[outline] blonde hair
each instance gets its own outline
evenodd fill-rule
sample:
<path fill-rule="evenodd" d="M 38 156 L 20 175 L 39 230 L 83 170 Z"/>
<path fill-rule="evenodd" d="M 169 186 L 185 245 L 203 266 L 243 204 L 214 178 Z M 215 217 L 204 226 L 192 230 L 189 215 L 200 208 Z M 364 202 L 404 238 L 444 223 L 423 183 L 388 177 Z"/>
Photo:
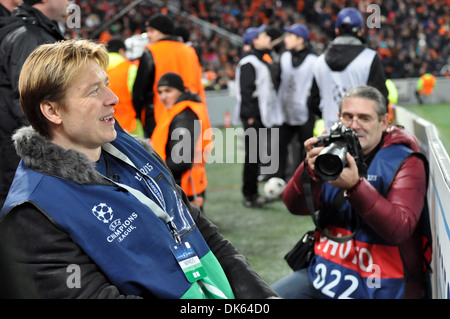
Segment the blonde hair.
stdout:
<path fill-rule="evenodd" d="M 26 60 L 22 68 L 19 79 L 19 84 L 20 102 L 24 113 L 32 127 L 44 137 L 50 137 L 50 130 L 49 123 L 40 110 L 40 104 L 45 101 L 54 102 L 64 105 L 64 100 L 71 97 L 66 97 L 66 93 L 70 85 L 79 74 L 84 71 L 89 62 L 95 60 L 105 72 L 109 63 L 108 51 L 104 45 L 90 40 L 67 40 L 50 44 L 41 45 L 34 50 Z"/>

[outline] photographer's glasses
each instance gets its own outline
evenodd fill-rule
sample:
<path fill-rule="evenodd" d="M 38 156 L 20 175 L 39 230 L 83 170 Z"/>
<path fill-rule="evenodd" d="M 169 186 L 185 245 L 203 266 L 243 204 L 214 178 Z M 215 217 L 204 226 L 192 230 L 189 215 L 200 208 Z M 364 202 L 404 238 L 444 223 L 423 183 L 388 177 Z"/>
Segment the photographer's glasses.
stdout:
<path fill-rule="evenodd" d="M 344 113 L 340 118 L 341 122 L 348 127 L 351 126 L 352 122 L 355 121 L 356 121 L 357 124 L 361 126 L 365 126 L 367 125 L 376 119 L 376 117 L 374 118 L 369 115 L 365 115 L 363 114 L 359 116 L 353 116 L 352 114 Z"/>

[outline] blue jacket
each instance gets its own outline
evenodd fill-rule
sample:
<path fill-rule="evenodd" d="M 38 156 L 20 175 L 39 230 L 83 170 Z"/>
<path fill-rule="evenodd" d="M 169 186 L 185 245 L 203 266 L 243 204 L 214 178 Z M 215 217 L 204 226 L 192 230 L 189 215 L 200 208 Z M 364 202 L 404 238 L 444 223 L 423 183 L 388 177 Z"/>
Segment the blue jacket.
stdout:
<path fill-rule="evenodd" d="M 41 227 L 42 232 L 53 223 L 65 233 L 64 240 L 73 241 L 83 249 L 77 253 L 87 255 L 121 294 L 167 298 L 198 298 L 233 297 L 235 293 L 238 298 L 255 296 L 266 297 L 275 295 L 267 285 L 255 275 L 249 266 L 230 245 L 217 236 L 217 229 L 204 219 L 195 208 L 189 205 L 186 197 L 175 184 L 164 163 L 154 153 L 150 154 L 141 144 L 117 127 L 118 137 L 110 144 L 128 157 L 135 167 L 120 164 L 115 155 L 105 152 L 112 170 L 121 169 L 119 184 L 103 176 L 95 170 L 94 164 L 81 154 L 71 150 L 64 150 L 45 140 L 29 128 L 22 129 L 16 136 L 19 145 L 18 152 L 23 157 L 6 203 L 1 212 L 7 227 L 4 234 L 14 236 L 18 228 L 31 227 Z M 149 207 L 138 200 L 122 186 L 124 184 L 144 193 L 167 212 L 175 223 L 184 243 L 188 242 L 195 251 L 208 276 L 197 282 L 190 283 L 175 259 L 171 249 L 177 244 L 166 222 L 156 215 Z M 74 292 L 68 290 L 64 278 L 42 278 L 34 272 L 38 296 L 59 298 L 73 296 Z M 20 216 L 29 202 L 33 204 L 34 210 L 44 215 L 47 223 L 41 219 L 39 225 L 19 224 Z M 35 145 L 45 151 L 41 158 L 30 161 L 29 152 Z M 49 261 L 50 256 L 43 252 L 43 269 L 53 269 L 58 267 Z M 49 282 L 59 279 L 56 291 L 46 291 L 42 285 L 50 287 Z M 238 278 L 242 278 L 242 270 L 250 276 L 239 285 Z M 53 162 L 45 149 L 52 149 L 55 155 Z M 38 245 L 45 238 L 27 238 L 29 243 L 34 239 Z M 83 282 L 82 287 L 89 290 L 92 283 Z M 215 245 L 215 240 L 222 241 L 221 248 Z M 33 250 L 28 244 L 19 248 Z M 10 238 L 12 247 L 19 243 Z M 35 265 L 24 262 L 31 270 Z M 73 252 L 67 250 L 67 256 L 73 256 Z M 231 263 L 236 263 L 237 268 L 232 269 Z M 79 292 L 83 298 L 85 292 L 81 289 Z M 38 272 L 44 274 L 46 270 Z"/>
<path fill-rule="evenodd" d="M 320 289 L 326 296 L 333 298 L 379 298 L 384 299 L 403 298 L 405 294 L 405 282 L 410 279 L 405 277 L 405 266 L 398 245 L 389 244 L 384 240 L 366 223 L 360 218 L 359 227 L 354 238 L 344 243 L 337 243 L 322 235 L 316 240 L 315 249 L 316 255 L 312 261 L 309 270 L 311 280 L 316 289 Z M 368 168 L 367 179 L 378 191 L 381 195 L 386 196 L 396 173 L 406 158 L 414 152 L 403 145 L 395 144 L 379 150 Z M 334 236 L 348 236 L 355 230 L 355 218 L 359 218 L 346 200 L 337 213 L 329 214 L 327 230 Z M 329 208 L 339 190 L 325 182 L 322 187 L 322 203 L 319 215 L 319 220 Z M 428 207 L 425 203 L 421 216 L 428 216 Z"/>

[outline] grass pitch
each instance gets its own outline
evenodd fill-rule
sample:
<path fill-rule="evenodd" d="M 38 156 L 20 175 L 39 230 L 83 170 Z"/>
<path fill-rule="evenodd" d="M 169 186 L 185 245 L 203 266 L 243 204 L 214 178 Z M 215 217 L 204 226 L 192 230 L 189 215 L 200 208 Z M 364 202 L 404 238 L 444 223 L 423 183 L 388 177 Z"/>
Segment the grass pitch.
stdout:
<path fill-rule="evenodd" d="M 422 105 L 404 107 L 409 111 L 416 114 L 426 120 L 434 124 L 439 132 L 439 137 L 447 151 L 450 152 L 450 104 L 427 104 Z"/>
<path fill-rule="evenodd" d="M 232 163 L 212 163 L 206 165 L 208 182 L 205 206 L 205 213 L 208 218 L 219 227 L 221 234 L 232 243 L 247 258 L 254 268 L 269 285 L 292 271 L 284 260 L 284 255 L 290 250 L 305 232 L 314 226 L 309 216 L 295 216 L 289 213 L 281 200 L 270 203 L 262 208 L 247 208 L 242 205 L 242 192 L 241 194 L 243 165 L 239 160 Z M 238 138 L 233 150 L 227 150 L 238 157 L 243 156 L 243 148 L 242 141 Z M 260 194 L 264 194 L 262 188 L 264 183 L 260 183 Z M 224 153 L 228 152 L 225 148 Z"/>

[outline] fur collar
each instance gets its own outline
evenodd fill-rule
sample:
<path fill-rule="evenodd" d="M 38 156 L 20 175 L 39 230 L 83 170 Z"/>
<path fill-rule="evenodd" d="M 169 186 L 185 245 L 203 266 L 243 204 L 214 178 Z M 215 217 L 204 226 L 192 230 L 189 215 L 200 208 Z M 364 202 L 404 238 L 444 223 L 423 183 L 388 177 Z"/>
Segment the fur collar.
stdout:
<path fill-rule="evenodd" d="M 95 163 L 89 160 L 87 156 L 77 151 L 71 149 L 67 150 L 49 141 L 36 132 L 30 125 L 17 130 L 12 137 L 17 153 L 22 159 L 27 166 L 31 169 L 41 173 L 65 179 L 80 184 L 108 184 L 101 174 L 95 170 Z"/>

